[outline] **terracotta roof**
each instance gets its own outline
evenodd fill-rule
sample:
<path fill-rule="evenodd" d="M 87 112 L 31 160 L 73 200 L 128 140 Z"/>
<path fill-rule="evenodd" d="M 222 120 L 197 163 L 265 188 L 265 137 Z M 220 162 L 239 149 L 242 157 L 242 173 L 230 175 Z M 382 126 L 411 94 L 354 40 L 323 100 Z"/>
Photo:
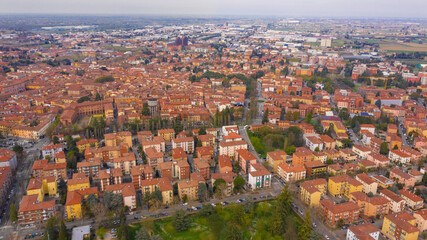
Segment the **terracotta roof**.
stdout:
<path fill-rule="evenodd" d="M 420 230 L 402 218 L 403 217 L 402 214 L 390 214 L 385 216 L 385 218 L 389 219 L 392 222 L 397 226 L 401 228 L 408 233 L 412 233 L 417 232 Z"/>
<path fill-rule="evenodd" d="M 37 202 L 38 195 L 24 195 L 20 203 L 19 213 L 20 212 L 32 211 L 46 209 L 50 209 L 54 210 L 55 208 L 55 200 L 43 202 Z"/>

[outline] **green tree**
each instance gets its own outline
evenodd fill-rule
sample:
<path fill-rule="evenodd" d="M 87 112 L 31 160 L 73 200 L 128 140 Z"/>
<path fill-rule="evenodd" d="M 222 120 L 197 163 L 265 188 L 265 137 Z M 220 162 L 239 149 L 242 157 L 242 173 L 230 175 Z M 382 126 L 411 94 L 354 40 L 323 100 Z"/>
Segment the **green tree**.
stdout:
<path fill-rule="evenodd" d="M 350 116 L 347 108 L 342 108 L 339 112 L 338 116 L 343 120 L 348 120 Z"/>
<path fill-rule="evenodd" d="M 287 240 L 293 240 L 298 239 L 298 236 L 296 230 L 297 228 L 294 217 L 291 215 L 290 215 L 286 217 L 285 222 L 285 226 L 286 226 L 285 230 L 284 239 Z"/>
<path fill-rule="evenodd" d="M 292 198 L 291 194 L 288 189 L 288 188 L 287 184 L 282 190 L 278 197 L 277 198 L 277 205 L 276 209 L 277 211 L 280 215 L 282 220 L 285 221 L 286 217 L 290 214 L 291 208 Z"/>
<path fill-rule="evenodd" d="M 233 205 L 231 209 L 231 217 L 230 222 L 233 224 L 235 224 L 242 227 L 245 225 L 245 212 L 242 205 L 238 204 L 240 205 Z"/>
<path fill-rule="evenodd" d="M 262 120 L 262 124 L 269 122 L 268 121 L 268 117 L 269 111 L 268 107 L 264 112 Z"/>
<path fill-rule="evenodd" d="M 54 239 L 58 239 L 58 234 L 59 232 L 56 219 L 54 218 L 56 217 L 51 216 L 48 220 L 45 227 L 45 232 L 44 239 L 47 240 Z"/>
<path fill-rule="evenodd" d="M 181 209 L 176 211 L 172 217 L 172 224 L 175 229 L 177 232 L 181 232 L 185 231 L 190 227 L 191 223 L 191 221 L 187 214 L 182 210 Z"/>
<path fill-rule="evenodd" d="M 13 148 L 13 150 L 16 154 L 20 154 L 19 155 L 23 153 L 23 149 L 24 150 L 22 146 L 16 144 Z"/>
<path fill-rule="evenodd" d="M 234 165 L 233 166 L 233 170 L 232 171 L 237 174 L 240 173 L 241 169 L 240 165 L 238 161 L 235 161 Z"/>
<path fill-rule="evenodd" d="M 68 233 L 67 229 L 63 220 L 62 219 L 60 226 L 59 235 L 58 239 L 61 240 L 67 240 L 68 238 Z"/>
<path fill-rule="evenodd" d="M 381 104 L 382 105 L 380 98 L 379 100 L 375 101 L 375 105 L 379 108 L 381 108 Z"/>
<path fill-rule="evenodd" d="M 240 240 L 244 239 L 243 236 L 242 232 L 239 230 L 235 224 L 227 224 L 225 235 L 224 239 L 227 240 Z"/>
<path fill-rule="evenodd" d="M 103 240 L 107 231 L 104 227 L 100 227 L 96 232 L 96 236 L 97 236 L 102 240 Z"/>
<path fill-rule="evenodd" d="M 92 193 L 91 195 L 90 193 L 86 199 L 87 204 L 88 203 L 90 207 L 92 207 L 96 204 L 98 203 L 98 199 L 95 194 Z"/>
<path fill-rule="evenodd" d="M 388 143 L 386 142 L 382 142 L 380 146 L 380 154 L 387 155 L 389 152 Z"/>
<path fill-rule="evenodd" d="M 281 217 L 281 216 L 278 211 L 274 211 L 272 216 L 270 219 L 268 227 L 269 232 L 274 236 L 278 235 L 280 236 L 284 234 L 285 228 L 285 223 Z"/>
<path fill-rule="evenodd" d="M 360 131 L 360 125 L 359 121 L 355 121 L 354 128 L 353 126 L 353 130 L 355 133 L 359 133 Z"/>
<path fill-rule="evenodd" d="M 224 179 L 220 178 L 216 180 L 215 179 L 214 186 L 214 190 L 215 194 L 218 198 L 222 198 L 223 193 L 226 188 L 226 184 L 227 185 Z"/>
<path fill-rule="evenodd" d="M 121 240 L 125 240 L 129 239 L 128 229 L 127 227 L 126 220 L 126 216 L 124 210 L 122 210 L 120 214 L 120 225 L 118 231 L 118 235 Z"/>
<path fill-rule="evenodd" d="M 312 113 L 310 113 L 312 112 L 308 113 L 306 119 L 306 123 L 311 123 L 312 117 Z"/>
<path fill-rule="evenodd" d="M 10 206 L 10 219 L 12 222 L 16 222 L 18 219 L 17 215 L 17 211 L 16 207 L 14 203 L 13 202 Z"/>
<path fill-rule="evenodd" d="M 207 198 L 208 189 L 207 188 L 205 183 L 199 183 L 198 190 L 198 195 L 199 201 L 204 202 Z"/>
<path fill-rule="evenodd" d="M 97 92 L 95 97 L 95 101 L 101 101 L 102 99 L 99 93 Z"/>
<path fill-rule="evenodd" d="M 53 140 L 53 144 L 58 144 L 59 142 L 59 138 L 56 136 L 54 136 L 52 142 Z"/>
<path fill-rule="evenodd" d="M 118 208 L 123 206 L 123 199 L 121 195 L 120 194 L 116 194 L 112 192 L 105 192 L 104 194 L 103 201 L 106 207 L 111 210 Z"/>
<path fill-rule="evenodd" d="M 345 138 L 341 140 L 342 145 L 343 143 L 342 147 L 345 148 L 351 148 L 353 144 L 351 140 L 347 138 Z"/>
<path fill-rule="evenodd" d="M 312 224 L 311 219 L 310 212 L 308 209 L 306 213 L 305 212 L 305 217 L 303 223 L 299 226 L 298 231 L 298 236 L 300 240 L 307 240 L 311 234 L 312 229 L 311 224 Z"/>
<path fill-rule="evenodd" d="M 149 111 L 148 103 L 144 103 L 143 105 L 142 114 L 144 116 L 149 116 L 150 114 L 150 109 Z"/>
<path fill-rule="evenodd" d="M 245 185 L 246 184 L 246 180 L 240 176 L 239 176 L 235 178 L 233 182 L 234 183 L 234 187 L 233 191 L 236 193 L 241 191 Z"/>

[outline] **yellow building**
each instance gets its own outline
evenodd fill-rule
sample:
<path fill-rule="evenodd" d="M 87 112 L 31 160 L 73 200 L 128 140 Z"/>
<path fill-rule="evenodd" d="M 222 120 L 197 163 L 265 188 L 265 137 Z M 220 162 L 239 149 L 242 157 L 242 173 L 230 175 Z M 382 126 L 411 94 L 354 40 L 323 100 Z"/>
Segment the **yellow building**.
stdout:
<path fill-rule="evenodd" d="M 67 219 L 69 220 L 76 219 L 80 219 L 82 216 L 82 208 L 81 210 L 82 197 L 78 192 L 74 191 L 68 191 L 67 195 L 66 204 Z"/>
<path fill-rule="evenodd" d="M 325 179 L 318 178 L 320 179 L 317 179 L 306 181 L 300 184 L 300 196 L 301 200 L 311 207 L 320 205 L 319 204 L 319 202 L 322 196 L 326 195 L 326 191 L 327 183 Z"/>
<path fill-rule="evenodd" d="M 27 187 L 27 195 L 36 195 L 38 196 L 37 200 L 39 201 L 37 202 L 42 202 L 45 194 L 43 186 L 43 180 L 38 178 L 33 178 L 35 179 L 30 179 L 30 180 Z"/>
<path fill-rule="evenodd" d="M 27 187 L 27 195 L 38 195 L 38 202 L 42 202 L 44 198 L 45 195 L 47 194 L 51 197 L 57 196 L 57 183 L 55 177 L 51 176 L 52 177 L 47 177 L 42 179 L 40 178 L 36 178 L 30 179 L 29 183 Z"/>
<path fill-rule="evenodd" d="M 341 196 L 343 195 L 350 199 L 350 193 L 361 191 L 363 190 L 363 184 L 347 175 L 340 175 L 338 176 L 330 177 L 328 181 L 328 190 L 331 195 L 336 197 L 337 196 Z"/>
<path fill-rule="evenodd" d="M 302 183 L 300 186 L 300 196 L 301 200 L 311 207 L 320 205 L 319 204 L 319 202 L 321 198 L 321 193 L 317 188 L 310 184 L 306 184 Z"/>
<path fill-rule="evenodd" d="M 419 233 L 419 229 L 415 227 L 415 218 L 407 213 L 401 213 L 399 214 L 390 214 L 385 216 L 382 227 L 382 232 L 387 238 L 395 240 L 417 240 Z"/>
<path fill-rule="evenodd" d="M 105 141 L 105 145 L 107 146 L 111 146 L 113 147 L 123 145 L 127 145 L 128 147 L 132 147 L 132 136 L 131 132 L 127 131 L 123 131 L 123 132 L 112 133 L 106 134 L 104 135 Z"/>
<path fill-rule="evenodd" d="M 178 193 L 181 200 L 183 200 L 185 196 L 187 197 L 187 201 L 197 200 L 198 198 L 198 186 L 199 182 L 195 180 L 191 180 L 189 181 L 179 182 L 178 185 Z"/>
<path fill-rule="evenodd" d="M 269 166 L 273 168 L 273 172 L 277 172 L 278 166 L 281 163 L 285 163 L 287 155 L 286 152 L 282 151 L 275 151 L 273 152 L 268 152 L 266 157 L 266 161 L 269 165 Z"/>
<path fill-rule="evenodd" d="M 67 187 L 68 191 L 72 191 L 85 189 L 90 188 L 90 184 L 89 177 L 86 177 L 84 173 L 75 173 L 73 176 L 73 178 L 68 180 L 67 183 Z"/>
<path fill-rule="evenodd" d="M 175 131 L 172 129 L 162 129 L 158 130 L 158 136 L 164 137 L 163 138 L 164 140 L 168 142 L 169 142 L 173 139 L 175 138 Z"/>
<path fill-rule="evenodd" d="M 78 148 L 80 153 L 82 153 L 88 148 L 98 148 L 98 140 L 94 139 L 88 139 L 86 140 L 81 140 L 76 143 L 77 148 Z"/>

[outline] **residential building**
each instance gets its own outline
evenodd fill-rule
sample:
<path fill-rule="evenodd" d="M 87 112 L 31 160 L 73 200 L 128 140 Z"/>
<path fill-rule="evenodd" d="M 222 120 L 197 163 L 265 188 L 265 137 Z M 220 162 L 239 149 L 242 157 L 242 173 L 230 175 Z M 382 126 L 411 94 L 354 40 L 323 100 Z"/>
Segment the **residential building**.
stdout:
<path fill-rule="evenodd" d="M 406 190 L 407 189 L 414 187 L 415 183 L 415 178 L 407 173 L 404 172 L 398 168 L 393 168 L 390 172 L 390 179 L 394 180 L 398 183 L 404 184 L 403 185 Z"/>
<path fill-rule="evenodd" d="M 377 192 L 378 184 L 375 180 L 370 177 L 365 173 L 361 173 L 363 174 L 357 174 L 356 176 L 356 180 L 357 180 L 363 184 L 363 188 L 362 191 L 367 194 L 370 192 L 374 194 L 378 193 Z"/>
<path fill-rule="evenodd" d="M 325 221 L 329 226 L 335 226 L 342 218 L 343 224 L 351 224 L 358 221 L 360 212 L 360 207 L 356 204 L 352 202 L 347 202 L 338 204 L 334 204 L 331 200 L 321 200 L 319 203 L 319 214 Z"/>
<path fill-rule="evenodd" d="M 362 224 L 354 226 L 351 226 L 347 229 L 346 240 L 378 240 L 380 235 L 380 230 L 372 224 L 366 223 L 368 224 Z"/>
<path fill-rule="evenodd" d="M 18 215 L 18 222 L 21 224 L 42 223 L 48 220 L 52 216 L 54 215 L 55 211 L 55 200 L 43 202 L 37 202 L 38 195 L 27 195 L 23 196 L 19 206 Z"/>
<path fill-rule="evenodd" d="M 240 149 L 235 151 L 235 162 L 236 160 L 241 168 L 241 170 L 245 173 L 247 173 L 251 164 L 255 164 L 256 162 L 256 158 L 249 150 L 245 149 Z"/>
<path fill-rule="evenodd" d="M 128 155 L 116 158 L 113 161 L 114 165 L 114 169 L 115 168 L 121 169 L 125 174 L 130 174 L 130 171 L 133 166 L 136 166 L 136 159 L 134 153 L 133 153 L 128 154 Z"/>
<path fill-rule="evenodd" d="M 350 196 L 350 201 L 355 202 L 361 209 L 361 213 L 369 217 L 383 216 L 389 213 L 390 205 L 390 201 L 386 198 L 380 195 L 369 197 L 364 193 L 362 192 L 353 192 Z"/>
<path fill-rule="evenodd" d="M 119 184 L 109 185 L 105 187 L 105 192 L 112 192 L 116 194 L 121 194 L 121 195 L 123 199 L 124 206 L 127 206 L 132 210 L 136 209 L 136 192 L 133 183 L 121 183 L 123 184 Z"/>
<path fill-rule="evenodd" d="M 421 210 L 415 211 L 413 216 L 416 218 L 416 226 L 419 230 L 419 231 L 423 232 L 427 230 L 427 209 L 423 209 Z"/>
<path fill-rule="evenodd" d="M 399 192 L 401 195 L 401 196 L 405 201 L 407 206 L 414 210 L 417 210 L 423 208 L 423 198 L 422 198 L 411 192 L 407 190 L 403 189 L 401 190 L 399 190 Z"/>
<path fill-rule="evenodd" d="M 292 182 L 301 180 L 305 179 L 306 175 L 306 170 L 304 166 L 293 166 L 284 162 L 279 164 L 277 169 L 277 173 L 285 182 L 289 182 L 292 181 Z"/>
<path fill-rule="evenodd" d="M 181 148 L 187 153 L 192 153 L 194 150 L 194 138 L 190 137 L 180 137 L 172 140 L 172 149 Z"/>
<path fill-rule="evenodd" d="M 159 129 L 158 132 L 158 136 L 161 136 L 165 141 L 170 142 L 175 138 L 175 131 L 172 129 Z"/>
<path fill-rule="evenodd" d="M 338 196 L 345 196 L 348 198 L 350 198 L 351 193 L 361 191 L 363 190 L 363 184 L 357 180 L 347 175 L 340 175 L 338 176 L 330 177 L 328 181 L 328 190 L 331 195 L 335 197 Z"/>
<path fill-rule="evenodd" d="M 272 175 L 271 174 L 262 164 L 258 163 L 253 163 L 255 164 L 250 164 L 250 166 L 248 170 L 248 186 L 254 190 L 259 188 L 270 187 L 271 185 L 271 179 Z"/>
<path fill-rule="evenodd" d="M 387 189 L 383 189 L 380 191 L 380 195 L 386 198 L 390 201 L 390 210 L 396 213 L 401 212 L 403 211 L 405 206 L 406 202 L 402 197 L 391 191 Z"/>
<path fill-rule="evenodd" d="M 415 226 L 415 218 L 407 213 L 401 213 L 397 214 L 393 213 L 388 215 L 384 217 L 382 228 L 382 232 L 388 239 L 397 240 L 418 240 L 419 230 Z"/>
<path fill-rule="evenodd" d="M 182 181 L 178 182 L 178 194 L 180 199 L 182 200 L 186 198 L 188 202 L 189 201 L 198 200 L 198 188 L 199 182 L 195 180 L 189 180 L 187 181 Z"/>
<path fill-rule="evenodd" d="M 125 145 L 129 148 L 133 146 L 132 140 L 132 136 L 131 132 L 127 131 L 123 131 L 123 132 L 112 133 L 104 134 L 105 144 L 106 146 L 117 147 L 115 146 Z"/>
<path fill-rule="evenodd" d="M 273 172 L 277 172 L 279 164 L 287 162 L 286 161 L 287 155 L 285 151 L 275 151 L 273 152 L 268 152 L 266 156 L 266 161 L 268 164 L 273 170 Z"/>
<path fill-rule="evenodd" d="M 242 140 L 241 141 L 223 142 L 222 141 L 219 145 L 219 155 L 227 155 L 231 157 L 234 157 L 236 153 L 236 150 L 245 149 L 247 149 L 247 145 L 246 141 Z"/>
<path fill-rule="evenodd" d="M 225 155 L 220 155 L 218 158 L 218 162 L 219 172 L 222 173 L 232 172 L 233 168 L 232 164 L 231 159 L 229 156 Z"/>
<path fill-rule="evenodd" d="M 79 173 L 84 173 L 86 177 L 98 178 L 99 173 L 101 165 L 101 159 L 99 158 L 92 158 L 87 161 L 79 162 L 77 164 L 77 169 Z"/>
<path fill-rule="evenodd" d="M 410 163 L 411 158 L 409 157 L 411 156 L 399 150 L 390 150 L 389 154 L 388 158 L 389 157 L 391 161 L 403 164 L 407 164 Z"/>

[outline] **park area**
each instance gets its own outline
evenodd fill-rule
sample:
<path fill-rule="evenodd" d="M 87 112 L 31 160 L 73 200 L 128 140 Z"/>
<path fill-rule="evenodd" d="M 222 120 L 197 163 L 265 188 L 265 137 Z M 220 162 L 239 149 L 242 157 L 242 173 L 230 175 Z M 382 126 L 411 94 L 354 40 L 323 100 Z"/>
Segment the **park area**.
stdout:
<path fill-rule="evenodd" d="M 285 130 L 281 131 L 274 130 L 268 127 L 261 127 L 256 131 L 252 132 L 248 131 L 248 135 L 253 146 L 256 152 L 260 154 L 265 159 L 267 152 L 279 150 L 283 150 L 287 152 L 287 154 L 291 154 L 297 149 L 295 148 L 303 146 L 303 133 L 301 129 L 297 127 L 293 126 Z"/>
<path fill-rule="evenodd" d="M 227 239 L 321 239 L 321 237 L 311 229 L 311 222 L 310 217 L 302 219 L 291 209 L 290 204 L 287 199 L 291 199 L 290 195 L 282 193 L 277 200 L 272 200 L 255 203 L 251 200 L 247 200 L 240 204 L 234 204 L 224 207 L 220 205 L 214 207 L 210 205 L 203 205 L 203 207 L 198 213 L 191 215 L 182 211 L 181 216 L 177 216 L 177 213 L 172 217 L 156 220 L 147 219 L 143 221 L 130 225 L 128 230 L 130 239 L 148 239 L 143 237 L 150 233 L 152 239 L 177 240 L 189 240 L 197 239 L 204 240 Z"/>

